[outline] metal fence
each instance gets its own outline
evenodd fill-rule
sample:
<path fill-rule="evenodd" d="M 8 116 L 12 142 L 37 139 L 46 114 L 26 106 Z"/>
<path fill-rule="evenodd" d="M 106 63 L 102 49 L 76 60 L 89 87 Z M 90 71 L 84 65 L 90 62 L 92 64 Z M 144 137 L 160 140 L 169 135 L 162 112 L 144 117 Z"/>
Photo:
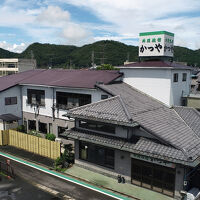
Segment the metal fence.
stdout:
<path fill-rule="evenodd" d="M 13 130 L 7 130 L 5 131 L 1 131 L 0 134 L 0 145 L 8 145 L 16 147 L 39 155 L 53 159 L 60 157 L 61 151 L 60 143 L 58 142 L 51 141 L 43 138 L 41 138 L 23 133 Z"/>

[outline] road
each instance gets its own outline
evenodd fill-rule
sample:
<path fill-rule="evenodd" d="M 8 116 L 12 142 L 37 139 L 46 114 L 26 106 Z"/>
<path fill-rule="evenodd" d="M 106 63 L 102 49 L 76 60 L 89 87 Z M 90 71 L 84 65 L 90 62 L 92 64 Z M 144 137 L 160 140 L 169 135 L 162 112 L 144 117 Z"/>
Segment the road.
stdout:
<path fill-rule="evenodd" d="M 95 191 L 65 180 L 63 180 L 54 176 L 50 175 L 38 170 L 22 164 L 15 161 L 11 160 L 11 165 L 14 169 L 15 174 L 20 177 L 32 183 L 36 183 L 59 192 L 66 195 L 71 199 L 82 200 L 112 200 L 116 199 L 101 193 Z M 0 161 L 4 161 L 4 163 L 6 159 L 2 156 L 0 154 Z M 31 199 L 29 198 L 29 200 L 33 200 Z"/>
<path fill-rule="evenodd" d="M 0 174 L 0 199 L 3 200 L 25 200 L 29 199 L 46 200 L 54 200 L 55 196 L 47 192 L 41 190 L 36 187 L 35 187 L 26 181 L 25 181 L 19 177 L 18 178 L 17 176 L 15 180 L 6 178 L 5 176 L 1 176 Z"/>

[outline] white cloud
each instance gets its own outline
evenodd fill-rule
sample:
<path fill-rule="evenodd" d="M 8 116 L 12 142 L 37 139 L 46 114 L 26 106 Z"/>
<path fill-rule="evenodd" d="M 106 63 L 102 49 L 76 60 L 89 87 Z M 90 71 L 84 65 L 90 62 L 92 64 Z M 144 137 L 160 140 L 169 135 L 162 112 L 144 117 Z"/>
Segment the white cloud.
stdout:
<path fill-rule="evenodd" d="M 88 31 L 83 27 L 77 24 L 73 23 L 67 23 L 65 27 L 62 32 L 62 37 L 66 40 L 68 44 L 74 44 L 79 45 L 79 46 L 88 42 L 90 42 L 91 38 L 91 33 Z"/>
<path fill-rule="evenodd" d="M 189 15 L 195 12 L 199 13 L 200 7 L 200 1 L 196 0 L 161 0 L 155 0 L 151 1 L 147 0 L 94 0 L 58 0 L 62 2 L 66 2 L 79 7 L 83 7 L 94 14 L 100 19 L 112 24 L 112 31 L 116 33 L 121 37 L 127 35 L 131 35 L 135 38 L 138 38 L 139 32 L 163 30 L 170 31 L 175 33 L 175 42 L 177 40 L 177 44 L 184 45 L 190 48 L 197 48 L 199 42 L 200 22 L 199 17 L 193 17 Z M 180 41 L 184 41 L 184 43 L 180 43 Z"/>
<path fill-rule="evenodd" d="M 6 50 L 18 53 L 20 53 L 25 50 L 25 49 L 27 46 L 28 45 L 24 43 L 18 44 L 12 44 L 8 43 L 5 41 L 0 41 L 0 48 L 6 49 Z"/>
<path fill-rule="evenodd" d="M 66 23 L 70 20 L 70 13 L 67 11 L 62 10 L 60 7 L 56 6 L 48 6 L 48 8 L 44 9 L 37 17 L 36 19 L 38 22 L 48 26 L 61 26 Z"/>

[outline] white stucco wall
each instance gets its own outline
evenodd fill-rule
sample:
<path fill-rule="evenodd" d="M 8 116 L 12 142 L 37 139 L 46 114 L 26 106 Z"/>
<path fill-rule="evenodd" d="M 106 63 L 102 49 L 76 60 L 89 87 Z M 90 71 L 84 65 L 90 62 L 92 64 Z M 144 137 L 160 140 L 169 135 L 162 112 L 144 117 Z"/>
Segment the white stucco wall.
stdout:
<path fill-rule="evenodd" d="M 190 92 L 190 88 L 191 80 L 190 70 L 172 70 L 171 77 L 171 84 L 170 101 L 170 105 L 182 105 L 182 101 L 181 97 L 184 96 L 188 96 Z M 178 82 L 173 82 L 173 79 L 174 73 L 178 73 Z M 182 81 L 182 79 L 183 73 L 187 73 L 187 77 L 186 81 Z"/>
<path fill-rule="evenodd" d="M 27 89 L 32 89 L 45 90 L 45 106 L 41 106 L 39 109 L 39 114 L 42 115 L 52 117 L 53 96 L 53 92 L 54 94 L 54 104 L 56 104 L 56 92 L 65 92 L 72 93 L 87 94 L 91 95 L 91 100 L 92 102 L 96 102 L 101 100 L 101 94 L 107 94 L 101 91 L 102 90 L 94 89 L 85 89 L 67 88 L 55 88 L 44 86 L 29 86 L 26 85 L 22 86 L 23 105 L 23 110 L 24 112 L 35 113 L 34 106 L 31 107 L 31 105 L 27 104 Z M 55 117 L 61 119 L 66 119 L 68 118 L 62 116 L 65 114 L 68 114 L 66 110 L 59 109 L 58 111 L 56 108 L 55 113 Z"/>
<path fill-rule="evenodd" d="M 171 75 L 171 71 L 169 70 L 158 69 L 152 68 L 148 69 L 140 68 L 131 68 L 129 69 L 125 68 L 121 68 L 120 71 L 124 73 L 124 77 L 123 81 L 128 84 L 145 93 L 151 96 L 168 105 L 170 104 L 170 95 Z"/>
<path fill-rule="evenodd" d="M 147 94 L 160 101 L 169 106 L 177 105 L 178 106 L 182 105 L 181 96 L 182 98 L 183 92 L 184 94 L 185 95 L 189 95 L 190 81 L 190 70 L 180 69 L 176 70 L 164 68 L 163 69 L 157 68 L 121 68 L 120 71 L 124 73 L 124 77 L 123 81 L 128 84 L 141 91 Z M 179 78 L 178 82 L 173 83 L 173 76 L 174 72 L 179 74 Z M 183 73 L 187 73 L 187 81 L 185 82 L 182 81 L 182 75 Z"/>
<path fill-rule="evenodd" d="M 0 114 L 6 114 L 10 113 L 19 117 L 22 117 L 21 104 L 21 99 L 20 86 L 17 86 L 13 87 L 2 92 L 0 92 Z M 17 97 L 17 104 L 11 105 L 5 105 L 5 98 L 7 97 Z"/>

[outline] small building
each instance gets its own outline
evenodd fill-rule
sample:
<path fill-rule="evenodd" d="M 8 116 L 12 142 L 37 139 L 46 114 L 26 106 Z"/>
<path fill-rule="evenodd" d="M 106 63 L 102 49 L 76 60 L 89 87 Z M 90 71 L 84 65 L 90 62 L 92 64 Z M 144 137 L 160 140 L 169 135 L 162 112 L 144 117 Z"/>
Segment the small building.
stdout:
<path fill-rule="evenodd" d="M 20 72 L 26 71 L 28 70 L 35 69 L 36 67 L 36 60 L 34 59 L 29 59 L 13 58 L 8 58 L 4 59 L 0 59 L 0 76 L 4 76 L 14 74 Z"/>

